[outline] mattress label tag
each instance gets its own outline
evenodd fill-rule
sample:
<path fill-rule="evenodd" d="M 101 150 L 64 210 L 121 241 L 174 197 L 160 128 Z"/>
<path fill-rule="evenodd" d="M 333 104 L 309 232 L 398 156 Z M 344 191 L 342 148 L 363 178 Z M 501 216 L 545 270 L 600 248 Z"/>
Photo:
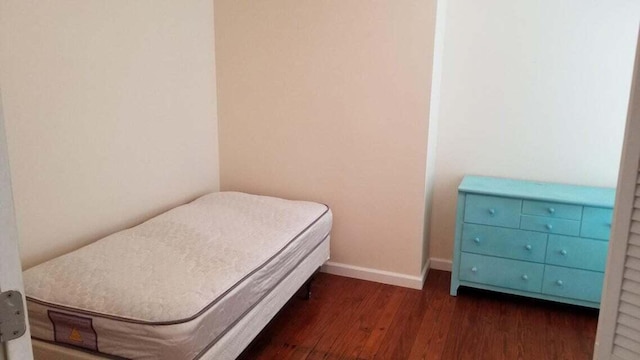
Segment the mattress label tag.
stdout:
<path fill-rule="evenodd" d="M 58 312 L 49 310 L 48 315 L 53 324 L 55 342 L 67 344 L 80 347 L 98 352 L 97 341 L 97 334 L 92 325 L 92 319 Z"/>

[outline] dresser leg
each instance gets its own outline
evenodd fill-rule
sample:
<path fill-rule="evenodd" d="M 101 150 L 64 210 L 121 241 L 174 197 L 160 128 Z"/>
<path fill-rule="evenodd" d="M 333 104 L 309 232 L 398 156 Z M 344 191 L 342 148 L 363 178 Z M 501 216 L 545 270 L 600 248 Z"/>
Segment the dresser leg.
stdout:
<path fill-rule="evenodd" d="M 455 282 L 452 278 L 450 290 L 450 295 L 453 296 L 457 296 L 457 295 L 459 284 L 456 280 Z"/>

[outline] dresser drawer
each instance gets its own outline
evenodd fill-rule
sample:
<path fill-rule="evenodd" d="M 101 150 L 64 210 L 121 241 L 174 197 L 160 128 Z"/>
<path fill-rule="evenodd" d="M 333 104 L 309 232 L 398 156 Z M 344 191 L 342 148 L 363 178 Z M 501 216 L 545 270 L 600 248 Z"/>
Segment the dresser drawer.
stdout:
<path fill-rule="evenodd" d="M 577 236 L 580 232 L 580 221 L 561 219 L 545 217 L 525 215 L 522 215 L 520 228 L 527 230 L 537 231 L 555 234 L 572 235 Z"/>
<path fill-rule="evenodd" d="M 572 220 L 580 220 L 582 216 L 582 206 L 576 205 L 571 205 L 558 203 L 537 201 L 524 200 L 523 203 L 522 213 L 530 215 L 553 217 Z"/>
<path fill-rule="evenodd" d="M 464 221 L 472 223 L 492 225 L 507 227 L 518 228 L 520 221 L 520 212 L 522 204 L 521 200 L 498 197 L 469 194 L 466 198 Z"/>
<path fill-rule="evenodd" d="M 540 292 L 544 267 L 544 265 L 540 264 L 473 254 L 463 252 L 461 255 L 460 270 L 460 279 L 466 281 L 520 290 L 534 292 Z"/>
<path fill-rule="evenodd" d="M 546 256 L 546 263 L 569 267 L 603 272 L 605 268 L 608 248 L 608 242 L 575 237 L 562 236 L 558 235 L 549 235 Z"/>
<path fill-rule="evenodd" d="M 462 251 L 480 254 L 490 255 L 528 261 L 544 262 L 545 252 L 547 245 L 547 235 L 542 233 L 513 229 L 471 224 L 464 224 L 463 227 L 461 248 L 462 246 Z"/>
<path fill-rule="evenodd" d="M 607 240 L 609 239 L 612 220 L 613 213 L 612 209 L 589 207 L 584 208 L 582 225 L 580 231 L 580 236 L 599 239 Z"/>
<path fill-rule="evenodd" d="M 595 302 L 600 302 L 604 273 L 597 272 L 559 267 L 550 265 L 546 265 L 542 290 L 545 294 Z"/>

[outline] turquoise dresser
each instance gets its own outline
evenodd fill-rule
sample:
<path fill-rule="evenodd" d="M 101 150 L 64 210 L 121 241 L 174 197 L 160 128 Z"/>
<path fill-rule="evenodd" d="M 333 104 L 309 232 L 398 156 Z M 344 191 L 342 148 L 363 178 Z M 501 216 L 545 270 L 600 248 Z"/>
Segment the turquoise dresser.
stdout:
<path fill-rule="evenodd" d="M 454 254 L 450 294 L 456 296 L 460 285 L 591 307 L 599 308 L 615 194 L 615 189 L 555 184 L 476 176 L 466 176 L 459 186 Z"/>

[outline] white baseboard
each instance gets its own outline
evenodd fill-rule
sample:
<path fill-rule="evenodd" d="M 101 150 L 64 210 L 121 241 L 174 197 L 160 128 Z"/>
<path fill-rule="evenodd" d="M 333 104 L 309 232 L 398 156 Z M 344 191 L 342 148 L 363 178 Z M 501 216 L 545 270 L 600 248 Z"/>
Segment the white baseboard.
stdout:
<path fill-rule="evenodd" d="M 430 258 L 430 268 L 435 270 L 439 270 L 451 272 L 452 270 L 452 261 L 450 260 L 438 258 Z"/>
<path fill-rule="evenodd" d="M 364 280 L 399 286 L 416 289 L 422 289 L 424 284 L 429 267 L 429 260 L 424 268 L 423 268 L 420 276 L 414 276 L 398 273 L 374 269 L 339 263 L 329 261 L 323 265 L 321 271 L 326 273 L 354 278 Z"/>

